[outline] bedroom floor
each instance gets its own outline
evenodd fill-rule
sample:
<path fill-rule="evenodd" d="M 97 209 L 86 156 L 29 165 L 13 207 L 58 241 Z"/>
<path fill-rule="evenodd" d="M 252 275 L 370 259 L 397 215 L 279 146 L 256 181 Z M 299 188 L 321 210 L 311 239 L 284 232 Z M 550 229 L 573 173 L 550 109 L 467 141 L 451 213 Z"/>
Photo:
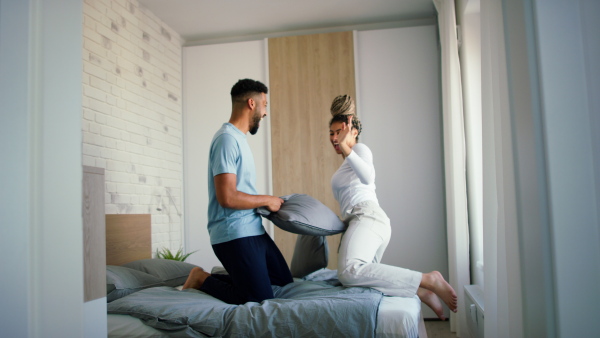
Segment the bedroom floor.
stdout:
<path fill-rule="evenodd" d="M 457 338 L 456 334 L 450 331 L 450 321 L 430 320 L 426 320 L 425 325 L 428 337 L 429 338 Z"/>

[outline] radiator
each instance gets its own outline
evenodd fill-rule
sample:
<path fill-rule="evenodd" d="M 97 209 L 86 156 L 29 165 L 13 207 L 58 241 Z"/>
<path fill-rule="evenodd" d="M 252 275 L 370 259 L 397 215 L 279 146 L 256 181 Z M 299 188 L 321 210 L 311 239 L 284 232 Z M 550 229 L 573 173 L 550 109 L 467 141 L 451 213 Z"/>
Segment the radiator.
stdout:
<path fill-rule="evenodd" d="M 464 285 L 466 307 L 467 311 L 467 326 L 471 337 L 476 338 L 484 338 L 484 298 L 482 289 L 477 285 Z"/>

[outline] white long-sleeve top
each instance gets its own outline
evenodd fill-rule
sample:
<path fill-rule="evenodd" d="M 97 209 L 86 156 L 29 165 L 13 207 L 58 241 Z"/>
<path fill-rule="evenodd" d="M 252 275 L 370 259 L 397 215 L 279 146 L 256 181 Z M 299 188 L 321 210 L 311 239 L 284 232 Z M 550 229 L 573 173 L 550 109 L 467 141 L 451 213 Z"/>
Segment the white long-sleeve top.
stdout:
<path fill-rule="evenodd" d="M 342 164 L 332 177 L 331 182 L 333 193 L 340 206 L 340 210 L 343 218 L 347 216 L 355 205 L 361 202 L 368 200 L 378 202 L 375 190 L 375 169 L 374 169 L 372 152 L 365 144 L 357 143 L 352 148 L 351 153 L 347 156 Z"/>

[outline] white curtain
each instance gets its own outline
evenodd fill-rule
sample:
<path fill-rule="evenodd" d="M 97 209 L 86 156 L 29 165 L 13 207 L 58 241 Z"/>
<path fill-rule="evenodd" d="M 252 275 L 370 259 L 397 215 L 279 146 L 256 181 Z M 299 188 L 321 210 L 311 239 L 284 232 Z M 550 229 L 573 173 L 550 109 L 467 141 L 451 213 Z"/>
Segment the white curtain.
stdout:
<path fill-rule="evenodd" d="M 445 164 L 447 224 L 449 267 L 449 281 L 456 291 L 459 299 L 459 305 L 458 314 L 451 314 L 451 330 L 457 332 L 457 336 L 465 336 L 467 328 L 466 319 L 467 311 L 464 307 L 464 285 L 470 284 L 469 253 L 469 230 L 468 226 L 465 135 L 464 126 L 462 86 L 458 45 L 455 8 L 454 1 L 448 0 L 433 0 L 438 14 L 438 20 L 441 48 L 442 82 L 442 98 Z"/>
<path fill-rule="evenodd" d="M 482 8 L 482 97 L 483 119 L 483 178 L 484 268 L 485 283 L 484 292 L 485 314 L 485 336 L 493 338 L 498 337 L 521 337 L 521 313 L 519 261 L 518 239 L 514 163 L 514 159 L 508 88 L 506 55 L 502 5 L 500 1 L 489 1 Z"/>

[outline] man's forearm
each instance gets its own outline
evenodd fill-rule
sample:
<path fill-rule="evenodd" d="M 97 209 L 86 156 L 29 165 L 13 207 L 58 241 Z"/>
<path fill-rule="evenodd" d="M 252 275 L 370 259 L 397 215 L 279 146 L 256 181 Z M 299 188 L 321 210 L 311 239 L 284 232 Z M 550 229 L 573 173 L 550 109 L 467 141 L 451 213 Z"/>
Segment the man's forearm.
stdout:
<path fill-rule="evenodd" d="M 224 196 L 222 200 L 219 200 L 220 205 L 226 208 L 244 210 L 248 209 L 252 209 L 267 205 L 269 200 L 273 196 L 265 195 L 253 195 L 238 191 L 235 191 Z"/>

